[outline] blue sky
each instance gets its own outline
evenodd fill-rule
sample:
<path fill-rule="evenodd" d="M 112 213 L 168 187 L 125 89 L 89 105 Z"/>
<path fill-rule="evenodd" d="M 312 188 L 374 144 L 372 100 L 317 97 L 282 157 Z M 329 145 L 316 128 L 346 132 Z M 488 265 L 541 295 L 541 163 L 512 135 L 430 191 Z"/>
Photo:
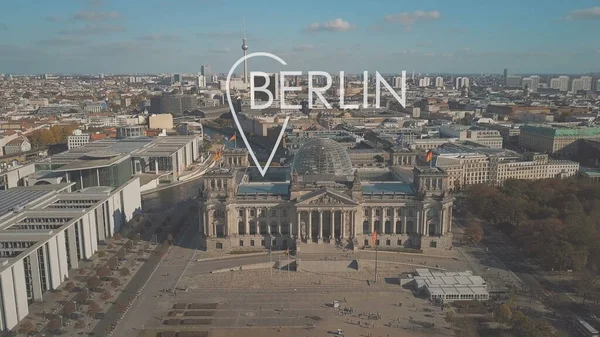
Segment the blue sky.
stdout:
<path fill-rule="evenodd" d="M 292 1 L 258 0 L 251 1 L 161 0 L 1 0 L 0 12 L 0 73 L 185 73 L 198 72 L 201 64 L 209 64 L 214 71 L 225 72 L 241 55 L 241 39 L 244 17 L 248 36 L 249 52 L 263 51 L 276 54 L 288 62 L 287 70 L 323 70 L 333 72 L 344 70 L 348 73 L 377 70 L 383 73 L 395 73 L 405 70 L 420 73 L 500 73 L 504 67 L 511 73 L 579 73 L 600 71 L 600 0 L 543 1 L 537 0 L 506 0 L 502 1 L 468 0 L 413 1 L 397 0 L 314 0 Z M 251 69 L 276 70 L 275 61 L 253 60 L 249 62 Z"/>

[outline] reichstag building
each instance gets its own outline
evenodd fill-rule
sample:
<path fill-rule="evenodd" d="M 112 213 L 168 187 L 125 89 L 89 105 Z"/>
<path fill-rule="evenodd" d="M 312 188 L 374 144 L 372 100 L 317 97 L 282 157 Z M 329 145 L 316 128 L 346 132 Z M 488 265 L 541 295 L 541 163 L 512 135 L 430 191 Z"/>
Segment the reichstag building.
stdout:
<path fill-rule="evenodd" d="M 204 175 L 204 183 L 199 200 L 201 246 L 207 250 L 240 251 L 297 248 L 311 244 L 336 244 L 351 249 L 372 248 L 372 232 L 378 232 L 376 244 L 382 249 L 410 248 L 439 253 L 452 247 L 452 198 L 448 192 L 448 174 L 440 168 L 426 166 L 413 168 L 413 182 L 406 182 L 389 167 L 383 176 L 369 177 L 368 172 L 353 168 L 346 149 L 333 140 L 317 138 L 305 143 L 295 155 L 291 168 L 271 167 L 265 177 L 261 177 L 256 168 L 248 167 L 247 151 L 240 149 L 225 151 L 218 166 Z"/>

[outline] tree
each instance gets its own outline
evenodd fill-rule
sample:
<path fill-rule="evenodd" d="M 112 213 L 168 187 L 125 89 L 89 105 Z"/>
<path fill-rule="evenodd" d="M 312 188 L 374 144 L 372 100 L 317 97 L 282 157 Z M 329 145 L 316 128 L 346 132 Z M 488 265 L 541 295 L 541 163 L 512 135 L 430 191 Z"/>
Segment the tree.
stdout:
<path fill-rule="evenodd" d="M 109 300 L 112 296 L 112 294 L 107 290 L 103 292 L 102 293 L 100 296 L 101 299 L 105 301 Z"/>
<path fill-rule="evenodd" d="M 115 233 L 113 237 L 113 239 L 118 241 L 122 239 L 122 235 L 119 233 Z"/>
<path fill-rule="evenodd" d="M 93 276 L 89 278 L 88 277 L 87 284 L 88 286 L 92 291 L 100 286 L 101 282 L 101 281 L 97 276 Z"/>
<path fill-rule="evenodd" d="M 117 258 L 113 257 L 107 261 L 107 266 L 111 269 L 116 269 L 118 266 L 118 262 Z"/>
<path fill-rule="evenodd" d="M 111 287 L 115 289 L 119 287 L 121 283 L 120 282 L 118 279 L 114 278 L 111 282 L 111 284 L 110 282 Z"/>
<path fill-rule="evenodd" d="M 100 278 L 104 278 L 110 275 L 110 270 L 107 266 L 103 266 L 97 270 L 96 275 Z"/>
<path fill-rule="evenodd" d="M 141 239 L 141 237 L 140 233 L 137 233 L 133 235 L 132 241 L 137 244 Z"/>
<path fill-rule="evenodd" d="M 63 314 L 68 317 L 71 318 L 74 313 L 76 312 L 77 308 L 77 307 L 76 303 L 72 301 L 69 301 L 65 303 L 62 310 Z"/>
<path fill-rule="evenodd" d="M 18 332 L 21 334 L 28 335 L 35 333 L 36 331 L 37 330 L 35 326 L 32 322 L 28 320 L 24 320 L 19 326 Z"/>
<path fill-rule="evenodd" d="M 77 320 L 74 326 L 77 329 L 84 329 L 86 326 L 85 321 L 83 320 Z"/>
<path fill-rule="evenodd" d="M 455 336 L 460 337 L 477 337 L 479 336 L 477 332 L 476 326 L 476 322 L 471 319 L 463 319 L 458 321 L 456 325 Z"/>
<path fill-rule="evenodd" d="M 101 258 L 105 257 L 106 255 L 107 254 L 103 251 L 99 251 L 98 253 L 98 257 Z"/>
<path fill-rule="evenodd" d="M 75 284 L 72 282 L 68 282 L 67 284 L 66 282 L 65 288 L 67 291 L 71 291 L 75 288 Z"/>
<path fill-rule="evenodd" d="M 582 298 L 582 304 L 584 304 L 590 294 L 595 292 L 600 286 L 600 275 L 594 275 L 591 271 L 585 270 L 579 274 L 577 280 L 576 286 L 577 292 Z"/>
<path fill-rule="evenodd" d="M 506 324 L 510 322 L 512 317 L 512 311 L 508 305 L 506 304 L 502 304 L 496 309 L 495 313 L 495 317 L 498 322 Z"/>
<path fill-rule="evenodd" d="M 94 318 L 102 309 L 96 302 L 91 302 L 88 309 L 87 314 L 90 317 Z"/>
<path fill-rule="evenodd" d="M 130 270 L 128 268 L 124 267 L 119 270 L 120 275 L 124 277 L 128 276 L 130 274 Z"/>
<path fill-rule="evenodd" d="M 50 320 L 47 325 L 47 328 L 55 334 L 58 334 L 59 332 L 62 328 L 62 324 L 60 318 L 55 318 L 51 320 Z"/>
<path fill-rule="evenodd" d="M 473 219 L 467 223 L 465 230 L 465 238 L 468 243 L 472 244 L 480 242 L 483 238 L 483 230 L 479 221 Z"/>

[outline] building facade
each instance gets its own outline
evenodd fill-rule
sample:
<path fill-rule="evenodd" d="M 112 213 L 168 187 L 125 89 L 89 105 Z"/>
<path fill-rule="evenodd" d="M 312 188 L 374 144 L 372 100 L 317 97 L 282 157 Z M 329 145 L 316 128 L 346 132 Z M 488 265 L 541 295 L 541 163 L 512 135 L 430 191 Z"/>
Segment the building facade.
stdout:
<path fill-rule="evenodd" d="M 578 151 L 578 139 L 595 139 L 600 138 L 600 127 L 563 127 L 540 125 L 522 125 L 519 137 L 519 146 L 527 150 L 545 153 L 559 157 L 571 157 L 577 155 Z"/>
<path fill-rule="evenodd" d="M 310 244 L 337 244 L 354 249 L 369 247 L 372 234 L 378 232 L 377 245 L 383 249 L 413 248 L 428 251 L 442 252 L 451 246 L 452 199 L 448 193 L 448 175 L 442 168 L 414 168 L 414 181 L 411 185 L 401 181 L 362 181 L 358 171 L 353 168 L 346 150 L 334 141 L 326 139 L 316 139 L 309 142 L 297 153 L 292 167 L 293 171 L 281 180 L 253 181 L 251 172 L 245 168 L 221 167 L 207 173 L 200 201 L 200 220 L 201 246 L 207 250 L 253 250 L 297 248 Z"/>
<path fill-rule="evenodd" d="M 8 156 L 17 154 L 27 152 L 31 150 L 31 144 L 27 139 L 26 137 L 20 137 L 18 138 L 13 140 L 7 143 L 4 147 L 4 155 Z"/>
<path fill-rule="evenodd" d="M 11 329 L 29 313 L 29 306 L 36 301 L 42 301 L 45 293 L 58 288 L 65 279 L 70 276 L 72 270 L 78 268 L 78 262 L 91 258 L 98 248 L 98 243 L 120 231 L 123 225 L 141 210 L 140 190 L 139 181 L 136 177 L 117 189 L 95 188 L 77 193 L 69 193 L 72 184 L 49 185 L 30 187 L 19 187 L 0 192 L 0 252 L 2 259 L 0 266 L 0 330 L 6 331 Z"/>

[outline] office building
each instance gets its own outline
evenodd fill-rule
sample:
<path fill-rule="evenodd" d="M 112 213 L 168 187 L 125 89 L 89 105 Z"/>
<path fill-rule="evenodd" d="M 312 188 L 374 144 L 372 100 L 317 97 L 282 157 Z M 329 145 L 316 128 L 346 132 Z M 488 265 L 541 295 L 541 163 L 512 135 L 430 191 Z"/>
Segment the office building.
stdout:
<path fill-rule="evenodd" d="M 413 171 L 414 178 L 412 185 L 401 181 L 374 181 L 361 177 L 359 171 L 354 169 L 346 149 L 333 140 L 317 138 L 307 142 L 296 154 L 291 170 L 269 170 L 265 178 L 249 169 L 227 166 L 207 172 L 204 178 L 204 189 L 199 200 L 201 244 L 202 249 L 228 251 L 271 248 L 275 249 L 298 248 L 303 245 L 322 244 L 340 244 L 351 249 L 371 246 L 372 233 L 377 232 L 379 238 L 372 244 L 384 247 L 409 247 L 442 254 L 452 245 L 452 199 L 447 192 L 447 175 L 444 170 L 434 167 L 416 167 Z"/>
<path fill-rule="evenodd" d="M 206 85 L 211 82 L 212 82 L 212 75 L 211 68 L 207 65 L 202 65 L 200 75 L 204 76 L 205 80 L 205 85 Z"/>
<path fill-rule="evenodd" d="M 157 96 L 151 98 L 151 103 L 150 112 L 154 114 L 165 114 L 169 113 L 177 117 L 183 116 L 185 111 L 192 111 L 198 108 L 197 103 L 197 98 L 193 95 L 183 94 L 180 89 L 175 89 L 170 93 L 168 93 Z"/>
<path fill-rule="evenodd" d="M 439 131 L 442 136 L 454 138 L 459 140 L 470 141 L 485 146 L 493 148 L 503 148 L 503 139 L 499 132 L 495 130 L 489 130 L 479 127 L 473 127 L 455 124 L 440 126 Z"/>
<path fill-rule="evenodd" d="M 514 179 L 533 180 L 551 178 L 564 178 L 574 176 L 579 168 L 579 163 L 567 160 L 550 160 L 547 154 L 533 153 L 527 153 L 523 156 L 513 151 L 495 148 L 486 148 L 463 144 L 449 143 L 433 150 L 435 166 L 443 168 L 448 174 L 449 178 L 448 185 L 451 190 L 459 190 L 468 185 L 479 184 L 488 184 L 498 186 L 502 186 L 507 179 Z"/>
<path fill-rule="evenodd" d="M 0 192 L 0 248 L 2 259 L 0 266 L 0 330 L 6 331 L 12 329 L 28 315 L 30 305 L 37 301 L 42 301 L 47 292 L 58 288 L 66 278 L 73 276 L 73 271 L 79 267 L 79 262 L 90 259 L 98 248 L 98 243 L 120 231 L 124 224 L 131 220 L 133 216 L 141 211 L 140 189 L 139 178 L 126 181 L 116 188 L 98 187 L 86 189 L 76 193 L 69 193 L 74 183 L 28 187 L 18 187 Z"/>
<path fill-rule="evenodd" d="M 31 150 L 31 144 L 28 140 L 27 137 L 22 136 L 10 141 L 5 145 L 4 146 L 4 154 L 8 156 L 13 155 L 19 154 L 27 152 Z"/>
<path fill-rule="evenodd" d="M 116 131 L 116 138 L 119 139 L 141 137 L 145 136 L 145 133 L 146 127 L 141 125 L 132 125 L 130 126 L 122 126 L 117 128 Z M 168 114 L 166 114 L 162 116 L 166 116 Z"/>
<path fill-rule="evenodd" d="M 505 86 L 507 85 L 508 69 L 506 68 L 504 68 L 503 73 L 503 81 Z"/>
<path fill-rule="evenodd" d="M 569 84 L 570 78 L 567 76 L 559 76 L 558 78 L 560 81 L 560 91 L 565 92 L 567 92 L 569 89 Z"/>
<path fill-rule="evenodd" d="M 534 75 L 522 79 L 522 87 L 524 88 L 527 86 L 529 88 L 530 92 L 537 92 L 539 88 L 540 78 L 540 76 Z"/>
<path fill-rule="evenodd" d="M 600 138 L 600 127 L 567 127 L 543 125 L 522 125 L 519 137 L 519 146 L 524 149 L 544 153 L 561 157 L 570 157 L 576 155 L 578 151 L 578 139 L 589 139 Z"/>
<path fill-rule="evenodd" d="M 83 146 L 89 143 L 90 141 L 90 135 L 88 134 L 82 133 L 82 131 L 78 129 L 74 130 L 73 129 L 72 135 L 71 135 L 67 137 L 67 141 L 68 149 L 71 149 Z"/>
<path fill-rule="evenodd" d="M 175 83 L 179 83 L 180 85 L 183 81 L 183 78 L 181 74 L 174 74 L 173 77 L 173 82 Z"/>
<path fill-rule="evenodd" d="M 401 88 L 402 86 L 402 77 L 394 77 L 394 86 L 392 87 L 397 88 Z"/>
<path fill-rule="evenodd" d="M 506 87 L 514 88 L 521 87 L 522 78 L 520 76 L 509 75 L 506 79 Z"/>
<path fill-rule="evenodd" d="M 202 75 L 198 75 L 200 76 L 197 76 L 197 81 L 196 86 L 200 88 L 205 88 L 206 86 L 206 77 Z"/>
<path fill-rule="evenodd" d="M 599 92 L 600 92 L 600 78 L 596 83 L 596 91 Z"/>

